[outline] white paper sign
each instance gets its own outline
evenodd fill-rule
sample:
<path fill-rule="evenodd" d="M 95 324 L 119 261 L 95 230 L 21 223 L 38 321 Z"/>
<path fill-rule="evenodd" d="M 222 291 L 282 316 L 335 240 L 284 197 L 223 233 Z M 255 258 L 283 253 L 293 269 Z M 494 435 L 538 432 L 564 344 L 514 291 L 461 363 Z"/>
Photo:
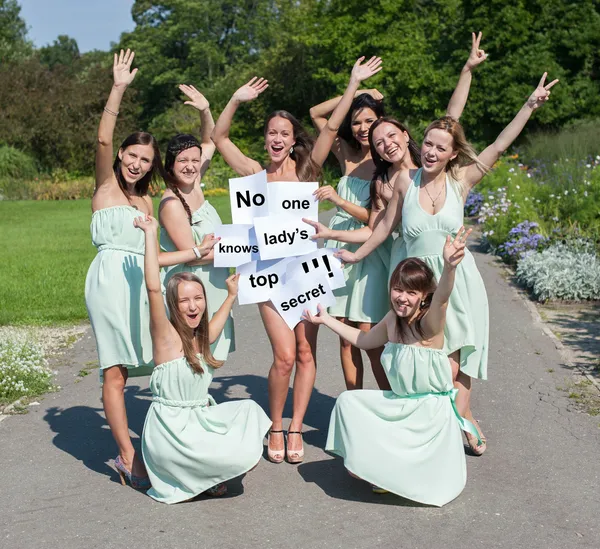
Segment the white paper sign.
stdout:
<path fill-rule="evenodd" d="M 289 280 L 278 289 L 271 298 L 272 303 L 291 330 L 301 321 L 302 314 L 305 309 L 309 310 L 312 314 L 317 314 L 317 305 L 320 304 L 325 308 L 334 304 L 336 300 L 328 284 L 327 277 L 321 275 L 310 277 L 300 277 Z"/>
<path fill-rule="evenodd" d="M 340 260 L 332 255 L 338 250 L 334 248 L 322 248 L 313 253 L 302 256 L 291 262 L 287 265 L 286 276 L 287 281 L 297 277 L 312 278 L 316 276 L 323 276 L 327 278 L 329 286 L 333 290 L 344 287 L 346 283 L 343 269 L 342 269 Z"/>
<path fill-rule="evenodd" d="M 219 237 L 222 239 L 214 246 L 214 267 L 235 267 L 259 259 L 259 251 L 253 225 L 222 225 L 215 228 L 215 237 Z"/>
<path fill-rule="evenodd" d="M 302 255 L 313 252 L 317 250 L 317 243 L 309 238 L 315 234 L 315 229 L 302 221 L 301 217 L 292 217 L 288 215 L 277 215 L 279 216 L 255 217 L 254 223 L 261 260 L 265 260 Z"/>
<path fill-rule="evenodd" d="M 296 258 L 286 258 L 272 261 L 255 261 L 238 267 L 236 271 L 240 276 L 238 287 L 238 303 L 241 305 L 268 301 L 276 290 L 284 283 L 287 264 Z"/>
<path fill-rule="evenodd" d="M 232 222 L 235 224 L 252 224 L 254 216 L 265 216 L 269 214 L 267 199 L 267 182 L 266 170 L 245 177 L 229 179 L 230 200 L 232 216 Z"/>
<path fill-rule="evenodd" d="M 314 182 L 271 182 L 267 184 L 268 198 L 268 207 L 269 215 L 285 215 L 302 218 L 303 217 L 313 220 L 318 220 L 318 202 L 313 194 L 318 188 L 318 183 Z"/>

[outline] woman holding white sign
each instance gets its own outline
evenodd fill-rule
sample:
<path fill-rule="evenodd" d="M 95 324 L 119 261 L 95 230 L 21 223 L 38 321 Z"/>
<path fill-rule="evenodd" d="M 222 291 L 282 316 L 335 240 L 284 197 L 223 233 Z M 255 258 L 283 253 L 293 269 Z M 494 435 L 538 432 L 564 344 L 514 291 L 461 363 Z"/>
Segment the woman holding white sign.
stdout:
<path fill-rule="evenodd" d="M 437 286 L 433 272 L 423 260 L 413 258 L 405 259 L 396 267 L 390 282 L 390 299 L 392 308 L 383 320 L 367 333 L 334 320 L 322 307 L 316 317 L 305 311 L 306 320 L 325 325 L 361 349 L 371 349 L 385 345 L 382 362 L 392 390 L 388 391 L 361 390 L 344 392 L 338 398 L 331 416 L 326 449 L 343 457 L 345 466 L 352 475 L 369 482 L 377 493 L 391 492 L 408 499 L 430 505 L 443 506 L 461 493 L 466 483 L 466 461 L 460 432 L 461 428 L 478 437 L 476 427 L 459 415 L 455 403 L 456 390 L 453 385 L 452 367 L 444 348 L 444 330 L 448 305 L 456 277 L 457 267 L 465 256 L 466 240 L 470 232 L 461 227 L 454 238 L 447 236 L 442 246 L 443 270 Z"/>
<path fill-rule="evenodd" d="M 392 199 L 384 217 L 367 242 L 354 253 L 339 251 L 340 258 L 345 262 L 357 262 L 370 253 L 401 223 L 405 247 L 405 257 L 421 257 L 439 278 L 444 262 L 434 245 L 448 234 L 455 234 L 463 222 L 464 202 L 470 191 L 485 175 L 521 132 L 534 111 L 546 102 L 557 80 L 545 85 L 546 72 L 534 91 L 510 124 L 501 132 L 495 142 L 478 155 L 467 141 L 461 126 L 455 119 L 447 116 L 432 122 L 425 132 L 421 155 L 423 167 L 418 170 L 403 171 L 398 174 Z M 489 328 L 489 314 L 486 290 L 472 255 L 467 251 L 466 258 L 458 270 L 456 287 L 450 300 L 446 330 L 445 349 L 450 357 L 459 391 L 457 405 L 462 415 L 475 423 L 470 408 L 471 378 L 487 379 Z M 476 439 L 467 434 L 467 442 L 476 455 L 482 455 L 486 448 L 485 438 Z"/>
<path fill-rule="evenodd" d="M 267 455 L 272 462 L 282 463 L 286 454 L 289 463 L 301 463 L 304 457 L 302 434 L 303 421 L 314 385 L 316 373 L 316 349 L 317 327 L 302 320 L 292 331 L 270 302 L 259 303 L 259 310 L 272 347 L 273 361 L 268 378 L 270 414 L 273 424 L 269 434 Z M 313 140 L 295 117 L 285 110 L 277 110 L 267 118 L 264 132 L 265 148 L 269 157 L 266 172 L 268 182 L 313 182 L 317 180 L 321 166 L 330 150 L 324 143 L 315 149 Z M 268 86 L 267 80 L 255 77 L 235 92 L 218 119 L 212 135 L 213 141 L 227 163 L 241 176 L 247 176 L 261 172 L 263 168 L 260 163 L 246 156 L 229 138 L 233 117 L 240 104 L 256 99 Z M 282 417 L 294 363 L 296 368 L 293 386 L 293 415 L 288 430 L 286 452 L 283 432 Z"/>
<path fill-rule="evenodd" d="M 179 134 L 170 140 L 165 158 L 165 167 L 167 188 L 161 200 L 159 211 L 161 248 L 166 251 L 185 250 L 201 242 L 205 235 L 213 233 L 216 227 L 221 225 L 221 219 L 214 207 L 205 199 L 201 186 L 201 179 L 208 168 L 215 150 L 215 146 L 210 138 L 214 125 L 208 101 L 194 86 L 180 85 L 179 89 L 190 99 L 184 103 L 190 105 L 199 111 L 201 122 L 201 144 L 193 135 Z M 226 280 L 229 274 L 227 268 L 218 268 L 213 266 L 214 250 L 210 254 L 191 263 L 177 265 L 164 270 L 164 286 L 175 273 L 189 271 L 198 276 L 205 286 L 209 304 L 209 319 L 221 307 L 228 295 Z M 226 360 L 229 353 L 235 350 L 233 318 L 230 314 L 223 330 L 211 348 L 213 354 L 217 360 Z"/>

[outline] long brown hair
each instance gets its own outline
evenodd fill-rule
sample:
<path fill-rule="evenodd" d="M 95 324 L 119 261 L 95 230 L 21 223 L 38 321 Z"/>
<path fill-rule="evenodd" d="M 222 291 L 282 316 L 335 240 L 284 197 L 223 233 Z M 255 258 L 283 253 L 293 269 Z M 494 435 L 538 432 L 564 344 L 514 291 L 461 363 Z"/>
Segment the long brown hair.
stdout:
<path fill-rule="evenodd" d="M 295 142 L 290 156 L 296 163 L 295 169 L 298 180 L 307 182 L 316 181 L 320 173 L 320 168 L 313 160 L 311 155 L 314 145 L 314 140 L 308 133 L 300 122 L 290 113 L 284 110 L 277 110 L 268 116 L 265 123 L 264 132 L 266 137 L 269 123 L 273 118 L 280 117 L 290 122 L 293 128 L 293 133 Z"/>
<path fill-rule="evenodd" d="M 429 132 L 434 129 L 439 129 L 445 131 L 451 135 L 453 139 L 453 150 L 458 152 L 456 157 L 448 162 L 447 169 L 450 173 L 453 180 L 459 183 L 458 178 L 460 168 L 468 165 L 475 164 L 485 173 L 489 172 L 490 168 L 479 160 L 477 152 L 467 140 L 462 125 L 453 117 L 447 115 L 432 122 L 426 129 L 424 133 L 424 141 Z"/>
<path fill-rule="evenodd" d="M 404 260 L 399 263 L 394 270 L 390 279 L 390 303 L 391 301 L 391 289 L 410 290 L 423 293 L 425 296 L 421 303 L 419 312 L 415 320 L 414 325 L 416 331 L 421 338 L 425 337 L 421 324 L 422 319 L 428 310 L 430 306 L 433 294 L 437 286 L 433 272 L 425 262 L 418 258 L 411 257 Z M 403 341 L 403 336 L 409 332 L 410 328 L 405 319 L 398 316 L 396 318 L 396 332 L 400 340 Z"/>
<path fill-rule="evenodd" d="M 158 177 L 164 177 L 164 170 L 157 141 L 152 134 L 145 132 L 135 132 L 127 137 L 120 146 L 120 151 L 125 151 L 129 146 L 138 145 L 152 145 L 154 155 L 151 169 L 136 183 L 134 189 L 137 196 L 145 196 L 148 192 L 149 187 L 152 183 L 158 186 Z M 125 196 L 129 199 L 130 195 L 125 181 L 121 172 L 121 160 L 118 153 L 113 164 L 113 170 L 118 183 Z"/>
<path fill-rule="evenodd" d="M 201 317 L 200 322 L 197 328 L 193 329 L 188 326 L 179 310 L 178 301 L 179 301 L 178 288 L 181 282 L 185 281 L 198 283 L 202 288 L 206 300 L 206 293 L 205 288 L 202 282 L 197 276 L 190 272 L 181 272 L 174 275 L 168 280 L 166 291 L 166 300 L 171 322 L 181 339 L 185 357 L 194 371 L 201 374 L 204 373 L 201 363 L 194 349 L 194 339 L 206 365 L 217 368 L 223 365 L 223 361 L 219 361 L 215 359 L 210 348 L 208 322 L 208 304 L 206 301 L 206 307 L 204 312 Z"/>

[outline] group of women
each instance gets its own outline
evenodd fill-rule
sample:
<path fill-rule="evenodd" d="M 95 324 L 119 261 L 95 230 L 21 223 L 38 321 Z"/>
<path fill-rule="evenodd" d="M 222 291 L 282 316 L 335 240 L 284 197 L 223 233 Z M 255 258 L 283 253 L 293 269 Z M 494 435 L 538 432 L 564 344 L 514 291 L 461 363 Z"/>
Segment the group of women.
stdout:
<path fill-rule="evenodd" d="M 123 481 L 166 503 L 182 502 L 199 494 L 223 495 L 226 481 L 247 472 L 259 462 L 267 432 L 267 457 L 274 463 L 303 461 L 302 425 L 315 381 L 317 329 L 323 323 L 340 335 L 341 362 L 347 391 L 339 397 L 332 415 L 326 449 L 343 456 L 350 473 L 372 483 L 375 490 L 386 490 L 423 503 L 442 505 L 460 494 L 466 478 L 460 427 L 474 453 L 483 454 L 486 442 L 470 411 L 471 379 L 487 377 L 488 313 L 485 287 L 465 243 L 467 234 L 462 227 L 463 203 L 469 192 L 519 134 L 534 110 L 546 101 L 555 82 L 545 85 L 546 74 L 520 111 L 492 145 L 478 155 L 467 142 L 458 120 L 467 101 L 472 70 L 487 57 L 479 47 L 481 36 L 473 35 L 472 48 L 445 116 L 429 125 L 420 148 L 402 123 L 384 115 L 381 94 L 376 90 L 358 90 L 362 82 L 381 70 L 381 59 L 357 60 L 344 95 L 310 109 L 319 136 L 315 141 L 291 113 L 278 109 L 266 119 L 264 134 L 267 166 L 247 157 L 228 137 L 236 110 L 268 89 L 267 80 L 254 78 L 236 91 L 214 124 L 207 99 L 192 86 L 179 86 L 191 106 L 200 112 L 201 138 L 179 134 L 169 141 L 163 167 L 156 139 L 146 132 L 136 132 L 123 141 L 113 162 L 113 135 L 121 99 L 138 70 L 131 68 L 135 53 L 121 51 L 113 60 L 114 83 L 100 122 L 96 160 L 96 189 L 92 202 L 92 240 L 99 250 L 86 278 L 86 303 L 97 342 L 105 415 L 120 452 L 114 463 Z M 221 220 L 203 194 L 200 182 L 216 149 L 241 177 L 266 169 L 267 181 L 316 181 L 330 150 L 337 158 L 344 174 L 337 187 L 321 186 L 315 193 L 318 199 L 331 201 L 338 209 L 329 226 L 309 221 L 343 261 L 346 286 L 336 291 L 336 305 L 316 315 L 309 314 L 291 331 L 269 301 L 258 306 L 274 357 L 268 376 L 270 419 L 252 400 L 216 404 L 207 392 L 214 370 L 224 363 L 235 342 L 231 310 L 237 294 L 237 277 L 213 265 L 214 228 Z M 128 376 L 151 374 L 153 399 L 142 434 L 142 460 L 130 440 L 123 390 Z M 364 391 L 361 349 L 366 349 L 380 391 Z M 149 185 L 162 177 L 166 185 L 156 221 L 148 191 Z M 292 418 L 284 438 L 283 411 L 294 366 Z M 160 251 L 155 237 L 160 226 Z"/>

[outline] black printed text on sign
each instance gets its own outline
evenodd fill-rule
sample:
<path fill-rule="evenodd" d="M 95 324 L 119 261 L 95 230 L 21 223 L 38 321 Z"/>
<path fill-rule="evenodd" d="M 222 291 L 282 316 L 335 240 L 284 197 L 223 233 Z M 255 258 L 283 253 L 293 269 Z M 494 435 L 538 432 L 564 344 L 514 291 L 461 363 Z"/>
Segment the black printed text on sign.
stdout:
<path fill-rule="evenodd" d="M 314 182 L 270 182 L 267 186 L 268 193 L 269 215 L 284 215 L 308 218 L 312 220 L 318 220 L 318 202 L 313 194 L 318 188 L 318 183 Z"/>
<path fill-rule="evenodd" d="M 267 186 L 266 171 L 264 170 L 259 173 L 244 177 L 230 179 L 229 184 L 232 219 L 233 224 L 252 224 L 255 216 L 265 216 L 269 214 L 267 196 Z"/>
<path fill-rule="evenodd" d="M 221 225 L 215 228 L 215 237 L 221 238 L 214 248 L 214 267 L 235 267 L 259 259 L 259 251 L 256 239 L 253 225 Z"/>
<path fill-rule="evenodd" d="M 328 248 L 322 248 L 314 252 L 298 258 L 287 265 L 286 276 L 287 280 L 298 277 L 303 277 L 326 276 L 330 287 L 334 290 L 345 286 L 346 282 L 344 272 L 341 266 L 340 260 L 333 255 L 338 249 Z"/>
<path fill-rule="evenodd" d="M 240 275 L 238 295 L 238 301 L 240 305 L 263 302 L 268 301 L 271 297 L 284 282 L 287 264 L 296 258 L 286 258 L 284 259 L 268 261 L 255 261 L 239 266 L 236 271 Z"/>
<path fill-rule="evenodd" d="M 303 255 L 317 250 L 317 245 L 315 241 L 310 240 L 310 236 L 315 234 L 314 228 L 308 225 L 299 217 L 293 217 L 286 215 L 277 215 L 279 216 L 258 217 L 254 219 L 254 226 L 261 260 L 266 260 Z"/>

